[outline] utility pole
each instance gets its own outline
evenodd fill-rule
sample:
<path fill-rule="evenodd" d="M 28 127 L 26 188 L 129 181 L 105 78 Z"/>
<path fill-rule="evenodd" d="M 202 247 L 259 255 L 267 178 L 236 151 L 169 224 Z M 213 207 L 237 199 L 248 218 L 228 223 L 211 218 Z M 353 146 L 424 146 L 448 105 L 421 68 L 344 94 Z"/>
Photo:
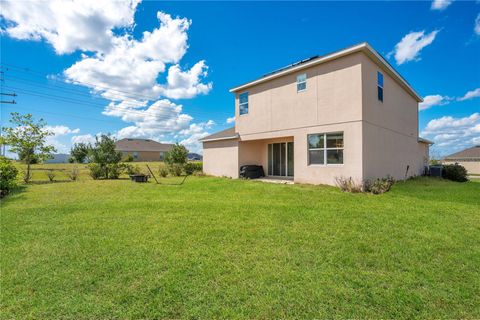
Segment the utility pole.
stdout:
<path fill-rule="evenodd" d="M 14 104 L 18 103 L 14 99 L 17 95 L 15 92 L 11 93 L 5 93 L 1 90 L 2 88 L 0 87 L 0 96 L 2 96 L 2 99 L 0 99 L 0 105 L 3 104 Z M 5 156 L 6 151 L 5 149 L 6 145 L 2 143 L 0 146 L 0 154 L 1 156 Z M 3 84 L 4 80 L 3 75 L 4 77 L 4 72 L 2 69 L 0 72 L 0 83 Z M 12 97 L 14 98 L 12 100 L 3 100 L 3 96 Z M 0 120 L 2 120 L 1 111 L 3 111 L 3 107 L 0 110 Z M 0 130 L 0 138 L 1 138 L 3 130 Z"/>

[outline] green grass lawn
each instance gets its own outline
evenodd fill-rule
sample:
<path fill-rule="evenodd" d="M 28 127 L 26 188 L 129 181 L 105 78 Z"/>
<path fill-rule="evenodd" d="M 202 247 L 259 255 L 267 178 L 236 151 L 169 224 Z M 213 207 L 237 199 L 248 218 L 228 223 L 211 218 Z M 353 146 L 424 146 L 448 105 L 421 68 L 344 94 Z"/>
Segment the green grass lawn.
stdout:
<path fill-rule="evenodd" d="M 77 182 L 33 184 L 23 188 L 1 201 L 1 319 L 38 319 L 210 318 L 403 318 L 480 318 L 480 182 L 457 183 L 424 178 L 396 184 L 389 193 L 380 196 L 342 193 L 334 187 L 268 184 L 259 182 L 205 177 L 192 177 L 182 186 L 165 186 L 152 184 L 136 184 L 127 180 L 93 181 L 83 178 Z"/>

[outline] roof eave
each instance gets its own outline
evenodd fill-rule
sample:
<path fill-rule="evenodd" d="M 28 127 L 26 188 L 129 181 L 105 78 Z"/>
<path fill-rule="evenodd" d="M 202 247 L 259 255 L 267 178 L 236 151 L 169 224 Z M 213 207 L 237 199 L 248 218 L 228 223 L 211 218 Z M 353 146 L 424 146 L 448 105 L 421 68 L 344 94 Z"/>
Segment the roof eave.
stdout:
<path fill-rule="evenodd" d="M 238 133 L 237 135 L 233 136 L 224 137 L 209 139 L 201 139 L 198 141 L 203 142 L 209 142 L 225 140 L 238 139 L 239 137 Z"/>
<path fill-rule="evenodd" d="M 423 102 L 422 98 L 394 68 L 375 50 L 366 42 L 335 52 L 311 61 L 268 76 L 264 77 L 258 79 L 233 88 L 229 90 L 232 94 L 258 84 L 263 83 L 282 76 L 289 74 L 323 63 L 357 52 L 362 51 L 382 64 L 396 79 L 418 102 Z"/>

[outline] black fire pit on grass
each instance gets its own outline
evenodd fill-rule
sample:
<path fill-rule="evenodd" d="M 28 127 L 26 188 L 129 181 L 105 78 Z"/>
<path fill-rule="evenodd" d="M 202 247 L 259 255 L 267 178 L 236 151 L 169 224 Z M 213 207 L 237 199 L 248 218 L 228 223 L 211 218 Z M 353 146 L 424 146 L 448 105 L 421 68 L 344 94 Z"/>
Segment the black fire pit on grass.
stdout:
<path fill-rule="evenodd" d="M 143 183 L 144 182 L 148 182 L 148 175 L 140 174 L 132 174 L 134 175 L 130 175 L 130 179 L 135 182 L 139 182 Z"/>

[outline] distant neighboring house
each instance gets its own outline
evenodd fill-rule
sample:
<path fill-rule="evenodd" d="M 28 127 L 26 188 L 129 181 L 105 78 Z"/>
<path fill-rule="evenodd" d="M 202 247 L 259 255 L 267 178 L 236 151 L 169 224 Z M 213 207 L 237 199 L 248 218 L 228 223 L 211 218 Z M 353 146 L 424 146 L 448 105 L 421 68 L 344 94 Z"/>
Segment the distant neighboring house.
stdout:
<path fill-rule="evenodd" d="M 116 150 L 122 152 L 123 156 L 132 155 L 134 160 L 135 161 L 163 161 L 166 153 L 172 149 L 173 144 L 163 144 L 153 140 L 147 139 L 140 139 L 127 138 L 116 141 Z"/>
<path fill-rule="evenodd" d="M 423 100 L 404 78 L 376 51 L 366 42 L 323 56 L 308 58 L 231 89 L 235 96 L 235 126 L 203 138 L 203 167 L 206 174 L 238 178 L 241 165 L 261 165 L 267 176 L 293 180 L 300 183 L 325 184 L 334 185 L 337 177 L 351 177 L 356 181 L 391 176 L 398 180 L 424 173 L 429 159 L 429 147 L 432 142 L 419 137 L 418 104 Z"/>
<path fill-rule="evenodd" d="M 187 158 L 189 159 L 187 160 L 194 161 L 201 161 L 203 159 L 202 155 L 195 153 L 188 153 Z"/>
<path fill-rule="evenodd" d="M 469 174 L 480 174 L 480 145 L 475 146 L 455 153 L 447 156 L 443 159 L 442 163 L 447 164 L 453 164 L 457 163 L 465 167 Z"/>
<path fill-rule="evenodd" d="M 52 156 L 53 158 L 48 159 L 43 162 L 45 163 L 68 163 L 68 160 L 70 156 L 69 154 L 53 154 Z"/>

